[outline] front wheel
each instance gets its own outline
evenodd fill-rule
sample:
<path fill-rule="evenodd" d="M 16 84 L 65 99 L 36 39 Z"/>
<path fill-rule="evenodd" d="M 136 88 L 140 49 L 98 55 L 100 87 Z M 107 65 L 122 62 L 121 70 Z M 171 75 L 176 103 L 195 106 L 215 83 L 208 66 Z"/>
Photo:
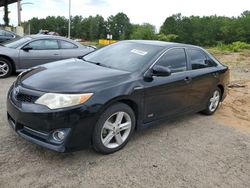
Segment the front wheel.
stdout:
<path fill-rule="evenodd" d="M 10 75 L 12 72 L 12 66 L 9 60 L 5 59 L 7 58 L 0 57 L 0 78 L 5 78 L 9 76 L 10 76 Z"/>
<path fill-rule="evenodd" d="M 135 127 L 135 116 L 133 110 L 127 105 L 122 103 L 118 103 L 110 107 L 102 114 L 95 127 L 92 140 L 93 140 L 93 146 L 96 151 L 105 154 L 109 154 L 117 151 L 124 147 L 129 140 L 134 131 Z"/>
<path fill-rule="evenodd" d="M 221 90 L 217 87 L 214 91 L 209 99 L 209 101 L 208 101 L 206 109 L 203 111 L 201 112 L 207 115 L 211 115 L 218 109 L 221 99 Z"/>

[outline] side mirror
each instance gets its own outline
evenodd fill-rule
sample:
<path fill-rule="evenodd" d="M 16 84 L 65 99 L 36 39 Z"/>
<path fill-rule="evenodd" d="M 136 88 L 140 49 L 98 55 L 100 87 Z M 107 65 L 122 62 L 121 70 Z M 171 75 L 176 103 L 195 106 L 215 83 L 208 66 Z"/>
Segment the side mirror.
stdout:
<path fill-rule="evenodd" d="M 32 47 L 28 46 L 25 46 L 21 49 L 27 52 L 30 50 L 32 50 Z"/>
<path fill-rule="evenodd" d="M 171 70 L 168 68 L 163 66 L 157 65 L 155 65 L 152 69 L 152 76 L 156 76 L 163 77 L 170 76 L 171 74 Z"/>
<path fill-rule="evenodd" d="M 154 67 L 145 73 L 144 77 L 147 78 L 152 78 L 153 76 L 162 77 L 166 77 L 171 75 L 171 70 L 168 68 L 163 66 L 157 65 L 154 66 Z"/>

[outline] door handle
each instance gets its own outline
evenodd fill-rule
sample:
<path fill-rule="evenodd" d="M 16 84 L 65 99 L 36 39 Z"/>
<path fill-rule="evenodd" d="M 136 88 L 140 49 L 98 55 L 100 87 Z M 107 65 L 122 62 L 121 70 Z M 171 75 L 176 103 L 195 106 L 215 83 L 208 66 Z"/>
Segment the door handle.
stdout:
<path fill-rule="evenodd" d="M 190 83 L 192 80 L 192 78 L 190 77 L 185 77 L 184 81 L 187 83 Z"/>
<path fill-rule="evenodd" d="M 141 90 L 145 88 L 141 86 L 137 86 L 136 88 L 135 86 L 133 90 L 135 91 L 136 90 Z"/>
<path fill-rule="evenodd" d="M 60 55 L 56 53 L 52 55 L 59 56 L 57 55 Z"/>

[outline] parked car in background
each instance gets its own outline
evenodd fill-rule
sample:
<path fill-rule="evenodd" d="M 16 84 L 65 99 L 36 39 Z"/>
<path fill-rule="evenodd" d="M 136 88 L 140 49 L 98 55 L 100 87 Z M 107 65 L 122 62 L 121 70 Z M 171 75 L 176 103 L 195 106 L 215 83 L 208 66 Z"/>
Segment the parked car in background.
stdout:
<path fill-rule="evenodd" d="M 42 34 L 45 35 L 52 35 L 59 36 L 59 33 L 51 31 L 45 30 L 40 30 L 39 33 L 36 34 L 40 35 Z"/>
<path fill-rule="evenodd" d="M 32 35 L 17 39 L 9 42 L 3 43 L 0 47 L 0 78 L 7 77 L 13 72 L 20 72 L 26 69 L 43 64 L 54 61 L 70 58 L 75 58 L 89 53 L 95 50 L 93 47 L 82 45 L 79 43 L 69 39 L 63 37 L 47 35 Z"/>
<path fill-rule="evenodd" d="M 48 35 L 52 35 L 59 36 L 59 33 L 55 32 L 51 31 L 53 32 L 49 32 Z"/>
<path fill-rule="evenodd" d="M 227 95 L 227 87 L 229 80 L 229 68 L 219 62 L 205 50 L 196 46 L 156 41 L 121 41 L 95 51 L 85 56 L 81 59 L 70 59 L 48 64 L 26 71 L 19 75 L 16 81 L 9 90 L 7 102 L 7 115 L 10 124 L 20 136 L 34 143 L 56 151 L 62 152 L 80 149 L 92 145 L 96 151 L 106 154 L 117 151 L 125 146 L 135 131 L 152 125 L 164 119 L 172 119 L 188 113 L 202 112 L 208 115 L 213 114 Z"/>
<path fill-rule="evenodd" d="M 0 43 L 6 42 L 7 41 L 12 40 L 16 38 L 20 38 L 20 36 L 19 36 L 13 32 L 1 29 L 0 30 Z"/>

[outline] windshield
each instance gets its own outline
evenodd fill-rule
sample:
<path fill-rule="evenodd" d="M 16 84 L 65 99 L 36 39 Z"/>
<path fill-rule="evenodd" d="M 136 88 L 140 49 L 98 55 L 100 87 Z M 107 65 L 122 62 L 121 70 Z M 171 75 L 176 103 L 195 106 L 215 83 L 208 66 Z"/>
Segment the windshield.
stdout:
<path fill-rule="evenodd" d="M 6 47 L 13 48 L 13 49 L 16 48 L 25 43 L 28 41 L 29 41 L 33 38 L 29 37 L 22 37 L 24 38 L 19 38 L 9 41 L 8 41 L 4 43 L 1 44 Z"/>
<path fill-rule="evenodd" d="M 103 48 L 84 56 L 84 60 L 90 62 L 95 63 L 98 65 L 116 69 L 121 70 L 132 72 L 136 71 L 142 68 L 148 63 L 162 50 L 163 50 L 163 47 L 154 45 L 136 43 L 134 42 L 120 42 L 113 44 Z"/>

